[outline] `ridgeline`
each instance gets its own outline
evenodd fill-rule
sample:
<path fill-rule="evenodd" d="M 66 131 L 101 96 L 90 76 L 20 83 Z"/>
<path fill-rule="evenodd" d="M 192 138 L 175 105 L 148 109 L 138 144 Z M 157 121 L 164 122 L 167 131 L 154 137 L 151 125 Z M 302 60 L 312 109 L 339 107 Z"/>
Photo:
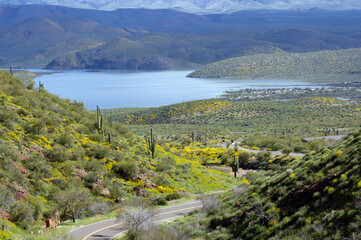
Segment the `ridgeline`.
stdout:
<path fill-rule="evenodd" d="M 188 77 L 199 78 L 220 78 L 243 79 L 301 79 L 307 81 L 321 82 L 325 81 L 332 82 L 336 82 L 355 81 L 360 79 L 361 75 L 361 49 L 354 49 L 327 51 L 323 51 L 304 53 L 288 53 L 282 52 L 271 54 L 261 54 L 257 55 L 233 58 L 222 61 L 209 64 L 189 74 Z"/>

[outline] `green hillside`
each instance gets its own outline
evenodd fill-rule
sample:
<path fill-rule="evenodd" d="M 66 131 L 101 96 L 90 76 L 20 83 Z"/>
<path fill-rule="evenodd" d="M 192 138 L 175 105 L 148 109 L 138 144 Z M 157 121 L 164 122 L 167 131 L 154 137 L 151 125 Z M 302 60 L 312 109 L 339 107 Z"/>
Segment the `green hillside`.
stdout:
<path fill-rule="evenodd" d="M 267 161 L 265 167 L 266 171 L 259 168 L 257 172 L 248 175 L 248 180 L 244 184 L 222 196 L 220 201 L 214 197 L 211 204 L 207 204 L 208 208 L 185 219 L 175 221 L 170 229 L 179 227 L 193 239 L 359 239 L 361 235 L 360 229 L 361 225 L 360 199 L 361 195 L 361 130 L 350 135 L 347 139 L 335 146 L 322 149 L 313 154 L 300 159 L 295 159 L 288 162 L 271 159 Z"/>
<path fill-rule="evenodd" d="M 348 81 L 356 81 L 360 80 L 361 74 L 361 49 L 348 49 L 346 50 L 324 51 L 305 53 L 287 53 L 263 54 L 229 59 L 207 65 L 189 74 L 188 77 L 203 78 L 223 78 L 246 79 L 301 79 L 307 81 L 314 81 L 318 82 L 327 81 L 341 82 Z"/>
<path fill-rule="evenodd" d="M 280 130 L 288 128 L 288 130 L 299 134 L 318 129 L 327 128 L 342 128 L 359 127 L 361 110 L 360 100 L 346 101 L 328 97 L 311 97 L 291 100 L 287 101 L 265 101 L 261 100 L 232 102 L 224 100 L 201 100 L 176 104 L 143 110 L 136 109 L 132 112 L 126 112 L 123 114 L 114 113 L 112 119 L 123 123 L 137 126 L 158 124 L 165 125 L 180 124 L 197 127 L 208 126 L 219 126 L 222 128 L 226 127 L 238 132 L 242 131 L 252 133 L 256 131 L 273 133 L 274 130 Z"/>
<path fill-rule="evenodd" d="M 32 235 L 27 233 L 43 231 L 44 220 L 59 213 L 61 220 L 74 220 L 99 214 L 105 214 L 115 209 L 115 200 L 139 195 L 153 200 L 174 193 L 184 196 L 194 193 L 226 189 L 237 183 L 229 173 L 222 172 L 213 167 L 202 164 L 201 160 L 184 154 L 177 148 L 175 155 L 173 145 L 163 143 L 155 138 L 155 156 L 152 160 L 147 142 L 137 137 L 121 124 L 106 121 L 105 116 L 103 123 L 99 123 L 97 113 L 87 111 L 81 103 L 61 99 L 40 88 L 33 89 L 33 81 L 18 79 L 4 71 L 0 71 L 0 213 L 5 219 L 5 231 L 0 231 L 0 240 L 11 235 L 24 236 L 28 239 L 52 239 L 51 235 Z"/>

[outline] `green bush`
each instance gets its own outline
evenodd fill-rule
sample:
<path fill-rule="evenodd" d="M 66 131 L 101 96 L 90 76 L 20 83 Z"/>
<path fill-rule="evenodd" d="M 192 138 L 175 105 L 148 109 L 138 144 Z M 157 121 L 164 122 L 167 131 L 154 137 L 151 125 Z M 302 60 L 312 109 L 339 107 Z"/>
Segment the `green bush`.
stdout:
<path fill-rule="evenodd" d="M 98 159 L 100 159 L 104 158 L 108 156 L 110 151 L 108 147 L 107 146 L 99 145 L 101 144 L 97 144 L 93 146 L 88 150 L 87 155 L 90 157 L 94 157 Z"/>
<path fill-rule="evenodd" d="M 61 145 L 57 144 L 51 150 L 47 150 L 47 154 L 51 161 L 52 160 L 54 162 L 64 162 L 68 160 L 69 158 L 69 154 L 68 149 Z"/>
<path fill-rule="evenodd" d="M 155 205 L 163 206 L 168 205 L 167 200 L 163 197 L 159 197 L 155 199 L 153 203 Z"/>
<path fill-rule="evenodd" d="M 137 171 L 137 166 L 133 161 L 129 160 L 123 160 L 121 161 L 115 165 L 113 165 L 112 170 L 117 176 L 123 178 L 127 180 L 131 179 L 136 173 Z"/>
<path fill-rule="evenodd" d="M 56 142 L 64 146 L 69 147 L 72 145 L 72 138 L 69 134 L 65 132 L 66 133 L 63 133 L 57 138 L 55 142 Z"/>
<path fill-rule="evenodd" d="M 165 199 L 168 201 L 180 199 L 182 197 L 178 192 L 174 192 L 169 194 L 168 194 Z"/>

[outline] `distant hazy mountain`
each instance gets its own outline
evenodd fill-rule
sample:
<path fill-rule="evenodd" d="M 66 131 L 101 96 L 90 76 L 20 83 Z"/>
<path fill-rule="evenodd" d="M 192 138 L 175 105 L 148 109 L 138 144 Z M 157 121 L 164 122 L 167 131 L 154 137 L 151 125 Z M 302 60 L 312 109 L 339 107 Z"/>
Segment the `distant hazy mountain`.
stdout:
<path fill-rule="evenodd" d="M 9 4 L 45 4 L 66 6 L 78 8 L 82 8 L 104 10 L 113 10 L 123 8 L 135 8 L 158 9 L 172 9 L 180 11 L 198 13 L 229 13 L 244 10 L 257 10 L 261 9 L 276 10 L 303 10 L 317 8 L 332 10 L 340 10 L 361 9 L 361 0 L 275 0 L 0 0 L 0 3 Z"/>
<path fill-rule="evenodd" d="M 233 57 L 263 53 L 271 53 L 276 51 L 301 52 L 334 49 L 357 48 L 361 47 L 361 11 L 330 11 L 324 10 L 290 11 L 268 10 L 243 11 L 230 14 L 220 14 L 200 15 L 165 9 L 161 10 L 137 9 L 124 9 L 113 11 L 105 11 L 70 8 L 61 6 L 45 5 L 0 5 L 0 67 L 43 68 L 63 69 L 68 68 L 136 69 L 170 69 L 193 68 L 200 65 Z"/>

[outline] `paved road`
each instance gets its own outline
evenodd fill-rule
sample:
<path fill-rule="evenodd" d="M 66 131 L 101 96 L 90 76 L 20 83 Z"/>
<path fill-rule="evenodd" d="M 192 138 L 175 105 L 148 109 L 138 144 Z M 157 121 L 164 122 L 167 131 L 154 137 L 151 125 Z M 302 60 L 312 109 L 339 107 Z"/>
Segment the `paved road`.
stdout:
<path fill-rule="evenodd" d="M 266 150 L 255 150 L 242 147 L 238 147 L 239 150 L 245 151 L 249 152 L 254 153 L 264 152 Z M 274 156 L 281 155 L 285 155 L 280 151 L 268 151 Z M 305 154 L 299 153 L 291 153 L 288 155 L 296 157 L 301 157 L 305 156 Z M 234 149 L 236 145 L 240 143 L 239 141 L 235 141 L 234 143 L 230 144 L 229 148 L 232 149 Z M 227 143 L 223 142 L 218 145 L 224 148 L 227 148 Z"/>
<path fill-rule="evenodd" d="M 61 239 L 82 240 L 108 240 L 125 231 L 124 227 L 122 223 L 113 218 L 111 219 L 88 225 L 81 227 L 70 232 Z M 201 207 L 202 205 L 200 201 L 193 201 L 187 203 L 169 207 L 163 208 L 159 210 L 157 215 L 155 221 L 160 221 L 169 219 L 179 217 L 186 215 L 195 209 Z"/>

